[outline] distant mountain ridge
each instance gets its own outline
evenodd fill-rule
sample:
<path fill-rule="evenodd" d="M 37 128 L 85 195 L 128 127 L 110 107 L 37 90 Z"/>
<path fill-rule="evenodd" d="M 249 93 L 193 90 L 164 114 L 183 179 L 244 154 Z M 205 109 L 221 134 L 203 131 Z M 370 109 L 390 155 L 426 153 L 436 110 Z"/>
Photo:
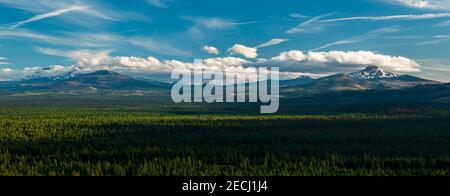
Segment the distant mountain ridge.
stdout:
<path fill-rule="evenodd" d="M 72 70 L 67 72 L 55 75 L 47 72 L 48 70 L 44 68 L 44 69 L 38 71 L 22 79 L 21 80 L 21 81 L 34 80 L 65 80 L 69 79 L 74 78 L 79 75 L 80 75 L 84 74 L 76 70 Z"/>
<path fill-rule="evenodd" d="M 295 88 L 299 91 L 312 92 L 347 91 L 374 90 L 392 90 L 408 88 L 423 85 L 428 85 L 443 84 L 440 82 L 424 79 L 409 75 L 400 75 L 386 71 L 376 66 L 368 66 L 363 70 L 347 74 L 337 74 L 317 79 L 311 80 L 305 84 L 286 87 L 289 88 Z M 291 92 L 294 89 L 290 89 Z"/>
<path fill-rule="evenodd" d="M 135 90 L 158 89 L 165 89 L 170 87 L 170 84 L 148 80 L 138 79 L 110 71 L 103 70 L 90 73 L 68 72 L 60 75 L 44 77 L 38 74 L 34 74 L 24 79 L 18 81 L 0 82 L 0 88 L 5 91 L 14 92 L 39 91 L 63 91 L 72 90 L 93 89 L 116 90 Z"/>
<path fill-rule="evenodd" d="M 42 70 L 23 79 L 18 81 L 0 82 L 0 91 L 13 92 L 53 91 L 64 91 L 88 89 L 121 90 L 152 90 L 154 89 L 169 90 L 173 84 L 139 78 L 135 78 L 114 72 L 105 70 L 88 73 L 83 73 L 75 70 L 52 76 L 47 74 L 46 70 Z M 400 75 L 386 71 L 375 66 L 369 66 L 363 70 L 347 74 L 337 74 L 316 79 L 310 77 L 304 76 L 291 80 L 286 80 L 280 81 L 281 92 L 305 93 L 319 93 L 337 91 L 352 91 L 375 90 L 396 90 L 415 87 L 423 85 L 438 85 L 443 83 L 408 75 Z"/>

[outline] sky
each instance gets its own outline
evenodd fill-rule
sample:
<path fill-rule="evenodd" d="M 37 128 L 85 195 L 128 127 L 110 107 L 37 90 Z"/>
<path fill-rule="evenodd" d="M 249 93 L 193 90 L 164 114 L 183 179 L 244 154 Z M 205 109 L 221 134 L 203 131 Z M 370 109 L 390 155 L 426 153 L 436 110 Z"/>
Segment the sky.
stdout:
<path fill-rule="evenodd" d="M 109 70 L 140 77 L 152 77 L 164 75 L 175 69 L 192 68 L 194 59 L 203 59 L 205 68 L 241 73 L 253 71 L 252 67 L 279 67 L 283 77 L 293 78 L 301 76 L 320 77 L 336 73 L 353 72 L 372 64 L 392 72 L 414 75 L 450 83 L 450 0 L 244 0 L 59 0 L 0 0 L 0 80 L 13 80 L 26 77 L 37 72 L 52 75 L 74 70 L 82 71 Z"/>

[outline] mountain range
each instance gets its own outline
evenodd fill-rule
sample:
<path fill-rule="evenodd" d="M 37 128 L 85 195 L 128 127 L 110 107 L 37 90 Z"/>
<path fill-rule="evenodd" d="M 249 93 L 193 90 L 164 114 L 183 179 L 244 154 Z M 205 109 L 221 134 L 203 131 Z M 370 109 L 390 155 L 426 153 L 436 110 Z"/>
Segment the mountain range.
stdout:
<path fill-rule="evenodd" d="M 92 90 L 167 90 L 171 88 L 172 84 L 158 81 L 135 78 L 114 72 L 105 70 L 88 73 L 81 73 L 74 71 L 55 76 L 45 76 L 44 71 L 42 72 L 37 72 L 21 80 L 13 81 L 0 82 L 0 90 L 2 94 L 28 92 L 57 91 Z M 304 76 L 291 80 L 280 81 L 280 86 L 283 92 L 293 92 L 300 93 L 304 92 L 313 93 L 319 93 L 339 91 L 353 91 L 376 90 L 396 90 L 428 85 L 439 85 L 443 83 L 408 75 L 400 75 L 383 70 L 375 66 L 370 66 L 362 70 L 357 72 L 346 74 L 338 74 L 316 79 Z"/>
<path fill-rule="evenodd" d="M 317 79 L 314 79 L 306 77 L 302 77 L 294 80 L 281 83 L 283 87 L 288 88 L 296 88 L 294 89 L 310 92 L 318 92 L 341 91 L 377 90 L 391 90 L 409 88 L 424 85 L 429 85 L 442 84 L 441 82 L 429 80 L 409 75 L 400 75 L 383 70 L 375 66 L 369 66 L 363 70 L 347 74 L 337 74 Z M 294 83 L 298 85 L 289 85 Z"/>
<path fill-rule="evenodd" d="M 92 90 L 136 90 L 159 89 L 166 89 L 171 87 L 171 84 L 155 81 L 135 78 L 110 71 L 103 70 L 90 73 L 85 73 L 85 74 L 73 72 L 68 72 L 60 75 L 44 77 L 37 73 L 36 73 L 21 80 L 4 82 L 0 82 L 0 89 L 7 92 L 16 93 L 23 92 L 62 91 L 85 90 L 87 89 Z"/>

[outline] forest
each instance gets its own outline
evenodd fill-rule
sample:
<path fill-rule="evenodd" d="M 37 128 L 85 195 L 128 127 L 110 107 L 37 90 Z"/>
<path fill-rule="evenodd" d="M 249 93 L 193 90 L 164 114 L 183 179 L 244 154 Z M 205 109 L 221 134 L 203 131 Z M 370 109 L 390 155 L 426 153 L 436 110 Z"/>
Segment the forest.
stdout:
<path fill-rule="evenodd" d="M 450 175 L 450 111 L 438 107 L 397 105 L 393 106 L 348 106 L 348 110 L 330 108 L 322 110 L 297 106 L 299 101 L 282 100 L 282 108 L 290 108 L 273 115 L 260 115 L 256 109 L 260 105 L 196 104 L 167 104 L 168 100 L 159 96 L 49 95 L 27 96 L 0 96 L 0 175 L 5 176 L 216 176 L 384 176 Z M 293 107 L 305 112 L 294 112 Z"/>

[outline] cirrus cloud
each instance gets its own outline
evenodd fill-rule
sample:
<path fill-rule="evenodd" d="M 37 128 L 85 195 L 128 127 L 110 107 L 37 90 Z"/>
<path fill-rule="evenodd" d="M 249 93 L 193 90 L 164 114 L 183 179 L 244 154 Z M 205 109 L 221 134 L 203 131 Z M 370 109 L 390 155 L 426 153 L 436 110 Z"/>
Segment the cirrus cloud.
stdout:
<path fill-rule="evenodd" d="M 159 8 L 163 9 L 168 7 L 168 3 L 172 0 L 147 0 L 148 3 L 158 8 Z"/>
<path fill-rule="evenodd" d="M 28 19 L 17 23 L 10 27 L 13 28 L 11 29 L 17 28 L 26 24 L 29 23 L 41 20 L 48 18 L 54 17 L 71 12 L 73 12 L 86 10 L 90 7 L 86 6 L 75 5 L 73 6 L 67 7 L 59 9 L 46 13 L 37 15 L 32 17 Z"/>
<path fill-rule="evenodd" d="M 5 57 L 0 57 L 0 65 L 8 65 L 11 63 L 5 62 L 9 59 Z"/>
<path fill-rule="evenodd" d="M 336 22 L 345 21 L 362 20 L 370 21 L 374 21 L 395 20 L 424 20 L 442 18 L 448 18 L 450 17 L 450 13 L 427 13 L 429 14 L 411 15 L 399 15 L 379 16 L 360 16 L 354 17 L 338 18 L 322 20 L 319 22 L 324 23 Z"/>
<path fill-rule="evenodd" d="M 261 48 L 268 47 L 276 45 L 289 41 L 288 39 L 273 39 L 256 47 L 257 48 Z"/>

